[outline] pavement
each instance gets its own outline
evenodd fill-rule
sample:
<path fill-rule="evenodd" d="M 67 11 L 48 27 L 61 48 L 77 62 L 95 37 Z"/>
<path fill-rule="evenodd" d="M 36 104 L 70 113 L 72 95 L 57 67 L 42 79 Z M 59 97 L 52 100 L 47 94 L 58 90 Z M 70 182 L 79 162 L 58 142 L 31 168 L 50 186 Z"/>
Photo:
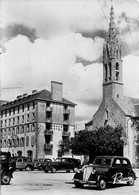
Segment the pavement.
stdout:
<path fill-rule="evenodd" d="M 139 169 L 133 169 L 136 174 L 136 178 L 137 176 L 139 180 Z"/>

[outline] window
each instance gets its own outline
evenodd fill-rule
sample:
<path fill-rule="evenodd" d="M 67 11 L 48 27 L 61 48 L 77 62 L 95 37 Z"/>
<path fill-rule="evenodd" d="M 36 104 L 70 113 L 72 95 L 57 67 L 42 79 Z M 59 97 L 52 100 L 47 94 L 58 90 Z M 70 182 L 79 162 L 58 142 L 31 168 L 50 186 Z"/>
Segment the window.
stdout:
<path fill-rule="evenodd" d="M 21 133 L 24 133 L 24 126 L 22 126 L 21 129 Z"/>
<path fill-rule="evenodd" d="M 32 120 L 33 122 L 35 118 L 35 114 L 33 112 L 32 114 Z"/>
<path fill-rule="evenodd" d="M 5 126 L 7 126 L 7 120 L 5 120 Z"/>
<path fill-rule="evenodd" d="M 11 124 L 11 119 L 9 119 L 9 127 Z"/>
<path fill-rule="evenodd" d="M 34 124 L 32 124 L 31 130 L 33 133 L 35 129 L 34 128 Z"/>
<path fill-rule="evenodd" d="M 1 118 L 3 118 L 3 111 L 1 111 Z"/>
<path fill-rule="evenodd" d="M 29 136 L 27 136 L 26 139 L 26 146 L 29 146 Z"/>
<path fill-rule="evenodd" d="M 27 102 L 27 110 L 29 110 L 30 106 L 29 102 L 28 104 Z"/>
<path fill-rule="evenodd" d="M 24 116 L 22 116 L 22 123 L 24 123 Z"/>
<path fill-rule="evenodd" d="M 109 63 L 109 80 L 111 80 L 111 74 L 112 76 L 111 67 L 111 63 Z"/>
<path fill-rule="evenodd" d="M 29 132 L 29 123 L 27 126 L 27 132 Z"/>
<path fill-rule="evenodd" d="M 35 107 L 35 102 L 33 102 L 33 110 Z"/>
<path fill-rule="evenodd" d="M 17 124 L 19 124 L 19 117 L 17 117 Z"/>
<path fill-rule="evenodd" d="M 22 106 L 22 110 L 24 113 L 24 103 Z"/>
<path fill-rule="evenodd" d="M 107 68 L 107 64 L 106 63 L 104 68 L 105 70 L 105 82 L 107 82 L 108 72 Z"/>
<path fill-rule="evenodd" d="M 116 72 L 116 81 L 120 80 L 119 79 L 119 72 Z"/>
<path fill-rule="evenodd" d="M 31 136 L 31 146 L 34 146 L 35 142 L 35 135 Z"/>
<path fill-rule="evenodd" d="M 15 123 L 15 118 L 13 118 L 13 126 Z"/>
<path fill-rule="evenodd" d="M 7 115 L 7 110 L 5 110 L 5 118 Z"/>
<path fill-rule="evenodd" d="M 11 114 L 11 107 L 9 110 L 9 117 Z"/>
<path fill-rule="evenodd" d="M 16 134 L 19 134 L 19 127 L 17 127 L 16 132 Z"/>
<path fill-rule="evenodd" d="M 19 105 L 17 108 L 18 114 L 20 110 L 20 109 Z"/>
<path fill-rule="evenodd" d="M 116 70 L 119 70 L 119 63 L 116 63 Z"/>
<path fill-rule="evenodd" d="M 15 114 L 15 106 L 13 109 L 13 114 Z"/>
<path fill-rule="evenodd" d="M 3 121 L 1 121 L 1 128 L 3 125 Z"/>
<path fill-rule="evenodd" d="M 27 122 L 29 122 L 29 114 L 27 114 Z"/>

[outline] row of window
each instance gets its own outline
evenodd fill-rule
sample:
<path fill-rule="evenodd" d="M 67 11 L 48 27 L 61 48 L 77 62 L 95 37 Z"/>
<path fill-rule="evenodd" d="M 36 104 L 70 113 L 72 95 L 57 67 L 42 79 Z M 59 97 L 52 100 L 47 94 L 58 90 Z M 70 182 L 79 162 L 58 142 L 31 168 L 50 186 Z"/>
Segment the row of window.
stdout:
<path fill-rule="evenodd" d="M 16 107 L 11 108 L 3 110 L 2 112 L 1 110 L 1 117 L 2 117 L 6 116 L 5 117 L 12 115 L 14 115 L 16 113 L 20 113 L 21 111 L 24 112 L 25 108 L 28 112 L 30 109 L 30 108 L 35 109 L 35 102 L 31 102 L 29 103 L 20 105 Z"/>
<path fill-rule="evenodd" d="M 7 139 L 2 140 L 2 148 L 7 148 L 18 147 L 33 146 L 34 146 L 35 142 L 35 135 L 30 136 L 32 137 L 27 136 L 26 139 L 24 137 L 12 139 L 8 139 L 6 140 Z"/>
<path fill-rule="evenodd" d="M 1 121 L 1 127 L 11 126 L 23 123 L 28 122 L 33 122 L 35 119 L 35 113 L 30 113 L 30 114 L 19 116 L 12 118 Z"/>
<path fill-rule="evenodd" d="M 35 132 L 34 124 L 27 124 L 29 125 L 25 125 L 11 128 L 3 129 L 1 129 L 1 133 L 3 137 L 4 136 L 12 135 L 12 136 L 24 133 Z"/>

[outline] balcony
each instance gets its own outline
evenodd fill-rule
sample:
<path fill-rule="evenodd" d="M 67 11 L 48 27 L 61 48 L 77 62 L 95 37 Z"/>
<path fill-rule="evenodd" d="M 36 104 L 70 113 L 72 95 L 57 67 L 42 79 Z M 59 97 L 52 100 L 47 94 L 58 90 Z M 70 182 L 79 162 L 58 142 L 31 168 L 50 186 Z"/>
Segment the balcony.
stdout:
<path fill-rule="evenodd" d="M 52 123 L 52 118 L 46 118 L 46 122 L 48 123 Z"/>
<path fill-rule="evenodd" d="M 70 132 L 68 131 L 63 131 L 62 134 L 63 137 L 69 137 L 70 136 Z"/>
<path fill-rule="evenodd" d="M 70 114 L 70 110 L 68 109 L 64 109 L 63 112 L 63 114 Z"/>
<path fill-rule="evenodd" d="M 53 145 L 51 144 L 44 144 L 44 150 L 49 150 L 53 149 Z"/>
<path fill-rule="evenodd" d="M 44 135 L 53 135 L 53 130 L 44 130 Z"/>
<path fill-rule="evenodd" d="M 69 123 L 69 120 L 64 120 L 63 123 L 63 125 L 69 125 L 70 121 Z"/>
<path fill-rule="evenodd" d="M 49 106 L 50 107 L 46 107 L 46 111 L 48 112 L 52 112 L 53 108 Z"/>

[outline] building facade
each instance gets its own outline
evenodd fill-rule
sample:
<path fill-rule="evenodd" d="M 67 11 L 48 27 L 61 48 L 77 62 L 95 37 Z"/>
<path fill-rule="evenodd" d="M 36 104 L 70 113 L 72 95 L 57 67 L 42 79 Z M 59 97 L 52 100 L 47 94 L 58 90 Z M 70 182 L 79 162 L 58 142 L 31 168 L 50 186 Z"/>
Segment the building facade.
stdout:
<path fill-rule="evenodd" d="M 131 160 L 132 164 L 136 166 L 138 158 L 136 154 L 136 148 L 139 143 L 137 143 L 137 139 L 138 134 L 134 125 L 132 121 L 134 119 L 139 120 L 139 99 L 128 97 L 123 96 L 123 79 L 122 56 L 122 49 L 117 37 L 115 24 L 114 21 L 114 14 L 113 7 L 111 7 L 110 20 L 108 38 L 103 48 L 103 98 L 102 102 L 97 111 L 93 116 L 89 122 L 85 124 L 86 129 L 93 129 L 97 127 L 108 125 L 115 127 L 118 125 L 122 126 L 126 134 L 126 138 L 123 150 L 123 155 L 127 157 Z"/>
<path fill-rule="evenodd" d="M 59 154 L 58 145 L 60 140 L 69 139 L 74 136 L 75 122 L 75 104 L 63 98 L 62 91 L 63 86 L 62 83 L 51 81 L 51 92 L 44 89 L 44 90 L 38 92 L 34 89 L 31 94 L 25 94 L 18 96 L 16 100 L 1 105 L 1 109 L 0 116 L 1 114 L 0 122 L 2 139 L 1 142 L 1 151 L 9 151 L 12 155 L 19 156 L 25 156 L 33 158 L 56 158 Z"/>

